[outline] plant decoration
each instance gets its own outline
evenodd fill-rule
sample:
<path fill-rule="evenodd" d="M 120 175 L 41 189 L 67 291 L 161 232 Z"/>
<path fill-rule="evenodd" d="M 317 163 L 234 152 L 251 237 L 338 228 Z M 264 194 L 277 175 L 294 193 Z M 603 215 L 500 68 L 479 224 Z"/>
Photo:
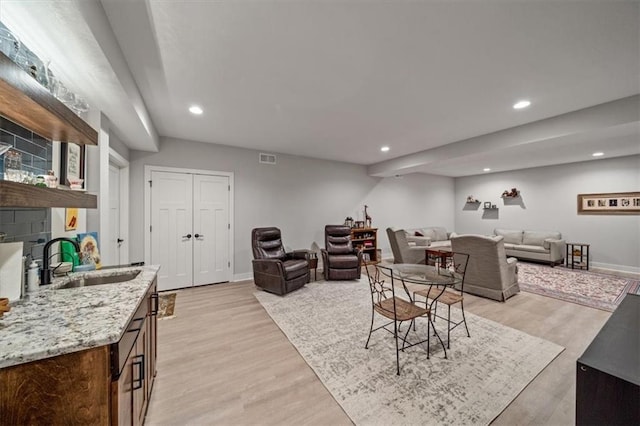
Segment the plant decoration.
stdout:
<path fill-rule="evenodd" d="M 516 189 L 518 188 L 511 188 L 511 191 L 506 190 L 502 193 L 502 197 L 504 198 L 513 197 L 511 198 L 519 196 L 519 193 L 520 191 Z"/>

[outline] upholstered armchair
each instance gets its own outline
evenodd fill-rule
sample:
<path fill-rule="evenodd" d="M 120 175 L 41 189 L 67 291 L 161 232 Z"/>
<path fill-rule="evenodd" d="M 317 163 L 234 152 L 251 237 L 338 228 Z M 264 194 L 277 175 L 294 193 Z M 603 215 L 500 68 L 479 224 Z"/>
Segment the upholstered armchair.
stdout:
<path fill-rule="evenodd" d="M 395 263 L 420 264 L 425 264 L 426 253 L 426 249 L 429 248 L 425 240 L 423 244 L 419 242 L 414 245 L 410 245 L 407 239 L 406 232 L 402 229 L 388 228 L 386 229 Z"/>
<path fill-rule="evenodd" d="M 451 238 L 452 250 L 457 253 L 465 253 L 469 255 L 469 259 L 465 276 L 464 291 L 473 294 L 500 301 L 504 301 L 520 291 L 517 279 L 517 258 L 507 258 L 505 251 L 503 236 L 490 237 L 478 235 L 463 235 Z"/>
<path fill-rule="evenodd" d="M 351 227 L 343 225 L 327 225 L 325 228 L 325 249 L 321 250 L 322 254 L 325 280 L 346 280 L 359 279 L 361 275 L 362 252 L 352 246 L 351 237 Z"/>
<path fill-rule="evenodd" d="M 252 229 L 252 239 L 254 283 L 266 291 L 280 295 L 284 295 L 305 285 L 310 279 L 310 273 L 306 250 L 294 251 L 290 253 L 285 252 L 281 237 L 281 231 L 274 227 Z"/>

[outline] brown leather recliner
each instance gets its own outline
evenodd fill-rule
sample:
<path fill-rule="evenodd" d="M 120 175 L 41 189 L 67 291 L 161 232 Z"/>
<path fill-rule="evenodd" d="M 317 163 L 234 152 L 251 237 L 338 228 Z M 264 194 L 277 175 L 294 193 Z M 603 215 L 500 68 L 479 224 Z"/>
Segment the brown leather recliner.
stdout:
<path fill-rule="evenodd" d="M 325 225 L 325 249 L 322 249 L 322 253 L 324 270 L 324 276 L 326 280 L 346 280 L 359 279 L 361 275 L 361 270 L 362 252 L 352 246 L 351 237 L 351 227 L 344 225 Z"/>
<path fill-rule="evenodd" d="M 306 250 L 286 253 L 282 242 L 280 229 L 274 227 L 252 229 L 252 247 L 254 258 L 253 262 L 254 281 L 256 285 L 269 292 L 281 295 L 291 292 L 305 285 L 310 279 L 310 273 Z"/>

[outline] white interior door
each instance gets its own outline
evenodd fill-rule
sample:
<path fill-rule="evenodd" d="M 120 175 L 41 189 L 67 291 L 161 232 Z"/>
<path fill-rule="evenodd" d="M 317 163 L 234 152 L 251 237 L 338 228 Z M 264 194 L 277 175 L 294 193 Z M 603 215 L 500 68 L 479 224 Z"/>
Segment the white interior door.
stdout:
<path fill-rule="evenodd" d="M 120 168 L 110 164 L 109 169 L 109 229 L 110 231 L 108 236 L 109 242 L 106 244 L 107 252 L 103 254 L 103 264 L 108 265 L 119 265 L 123 263 L 120 254 L 120 248 L 122 240 L 121 236 L 120 217 Z"/>
<path fill-rule="evenodd" d="M 157 171 L 152 171 L 151 176 L 152 184 L 150 190 L 151 212 L 151 226 L 150 233 L 151 241 L 150 256 L 152 264 L 157 264 L 161 265 L 158 276 L 158 291 L 166 290 L 191 286 L 193 282 L 193 257 L 192 252 L 193 234 L 193 204 L 192 175 L 188 174 Z"/>
<path fill-rule="evenodd" d="M 193 212 L 194 216 L 193 223 L 194 240 L 193 245 L 193 253 L 194 285 L 209 284 L 230 281 L 229 248 L 229 180 L 228 176 L 219 176 L 194 174 L 193 179 Z"/>

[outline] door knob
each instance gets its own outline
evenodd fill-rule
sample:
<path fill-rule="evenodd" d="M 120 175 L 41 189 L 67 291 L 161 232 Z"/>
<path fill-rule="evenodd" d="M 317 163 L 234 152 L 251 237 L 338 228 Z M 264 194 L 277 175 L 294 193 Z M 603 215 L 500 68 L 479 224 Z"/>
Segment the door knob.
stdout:
<path fill-rule="evenodd" d="M 192 236 L 190 233 L 188 234 L 181 237 L 183 238 L 190 239 Z"/>
<path fill-rule="evenodd" d="M 197 233 L 193 236 L 196 238 L 204 237 L 204 235 L 202 234 L 197 234 Z"/>
<path fill-rule="evenodd" d="M 124 242 L 124 240 L 120 238 L 117 238 L 117 243 L 120 244 L 123 242 Z"/>

